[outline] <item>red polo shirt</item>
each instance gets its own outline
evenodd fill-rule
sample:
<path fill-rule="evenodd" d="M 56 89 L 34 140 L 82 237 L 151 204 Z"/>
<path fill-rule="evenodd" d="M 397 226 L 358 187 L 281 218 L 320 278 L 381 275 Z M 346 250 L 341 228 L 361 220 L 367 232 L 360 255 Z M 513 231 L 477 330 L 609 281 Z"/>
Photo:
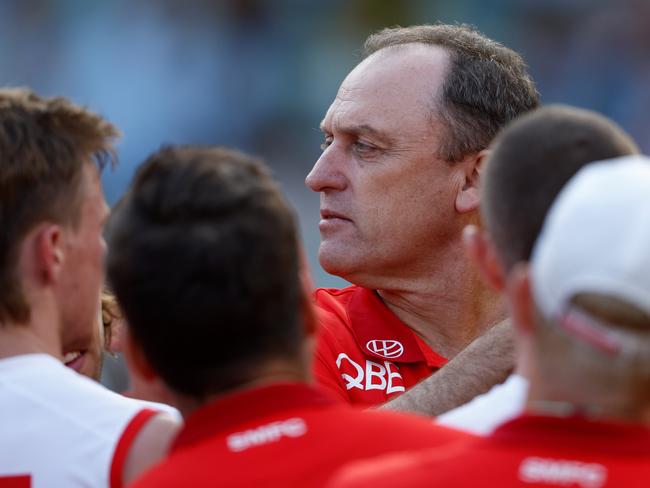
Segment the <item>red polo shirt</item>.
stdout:
<path fill-rule="evenodd" d="M 343 289 L 317 289 L 314 294 L 319 325 L 313 368 L 314 380 L 321 386 L 346 402 L 363 406 L 382 404 L 400 394 L 444 365 L 448 361 L 436 353 L 390 311 L 374 291 L 353 285 Z"/>
<path fill-rule="evenodd" d="M 436 448 L 421 452 L 385 456 L 344 468 L 331 484 L 331 488 L 380 487 L 420 487 L 439 486 L 470 487 L 485 486 L 514 487 L 559 487 L 598 488 L 611 487 L 638 488 L 650 486 L 650 429 L 644 426 L 590 421 L 582 418 L 562 418 L 525 415 L 501 425 L 490 437 L 465 440 L 446 448 Z"/>
<path fill-rule="evenodd" d="M 133 484 L 136 488 L 185 486 L 192 487 L 308 487 L 319 486 L 338 468 L 348 461 L 398 450 L 436 446 L 465 436 L 465 434 L 435 426 L 427 419 L 387 412 L 361 411 L 332 400 L 326 394 L 307 385 L 297 384 L 278 384 L 228 395 L 201 408 L 187 418 L 185 426 L 174 443 L 168 458 Z"/>

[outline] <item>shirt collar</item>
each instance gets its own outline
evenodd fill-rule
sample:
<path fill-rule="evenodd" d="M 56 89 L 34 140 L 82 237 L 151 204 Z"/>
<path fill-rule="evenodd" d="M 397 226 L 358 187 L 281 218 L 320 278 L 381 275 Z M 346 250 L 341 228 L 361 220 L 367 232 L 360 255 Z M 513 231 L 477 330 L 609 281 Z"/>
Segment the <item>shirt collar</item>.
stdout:
<path fill-rule="evenodd" d="M 433 367 L 442 367 L 448 360 L 437 354 L 390 310 L 381 300 L 374 290 L 357 287 L 352 296 L 349 303 L 349 317 L 354 337 L 360 349 L 370 356 L 383 360 L 389 360 L 399 363 L 407 363 L 424 362 Z"/>
<path fill-rule="evenodd" d="M 171 451 L 174 451 L 213 436 L 225 430 L 260 417 L 266 417 L 289 409 L 311 407 L 322 407 L 336 403 L 332 399 L 309 385 L 301 383 L 279 383 L 230 394 L 215 400 L 199 408 L 185 419 L 185 425 L 173 443 Z"/>
<path fill-rule="evenodd" d="M 579 449 L 584 450 L 588 445 L 589 449 L 626 454 L 650 454 L 650 429 L 642 425 L 612 421 L 597 421 L 580 416 L 566 417 L 556 417 L 528 414 L 524 414 L 503 424 L 494 431 L 490 438 L 505 442 L 530 442 L 536 445 L 541 443 Z"/>

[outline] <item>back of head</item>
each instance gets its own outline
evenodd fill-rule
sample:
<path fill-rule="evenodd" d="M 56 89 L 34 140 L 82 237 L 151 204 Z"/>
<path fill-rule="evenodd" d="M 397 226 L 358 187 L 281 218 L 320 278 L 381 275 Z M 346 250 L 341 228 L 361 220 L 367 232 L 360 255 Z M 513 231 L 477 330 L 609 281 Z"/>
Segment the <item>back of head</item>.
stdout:
<path fill-rule="evenodd" d="M 112 141 L 118 136 L 118 130 L 99 116 L 62 98 L 42 98 L 27 89 L 0 89 L 0 225 L 3 229 L 0 233 L 0 323 L 26 323 L 30 317 L 30 307 L 24 294 L 17 268 L 20 246 L 27 233 L 38 223 L 46 221 L 75 227 L 80 219 L 82 168 L 94 161 L 101 167 L 113 157 Z"/>
<path fill-rule="evenodd" d="M 565 187 L 552 205 L 532 254 L 531 263 L 531 286 L 540 324 L 538 343 L 544 359 L 541 368 L 554 383 L 564 383 L 583 392 L 586 398 L 591 391 L 591 399 L 601 404 L 618 401 L 631 408 L 641 406 L 650 407 L 650 252 L 650 202 L 647 197 L 650 190 L 650 159 L 643 156 L 630 156 L 597 163 L 582 169 Z M 558 378 L 558 369 L 564 371 Z"/>
<path fill-rule="evenodd" d="M 522 117 L 511 124 L 499 134 L 493 143 L 484 176 L 481 213 L 485 224 L 503 265 L 507 271 L 517 262 L 528 260 L 550 206 L 567 181 L 584 166 L 595 161 L 638 153 L 638 148 L 631 138 L 613 122 L 595 112 L 564 106 L 557 105 L 540 108 Z"/>
<path fill-rule="evenodd" d="M 108 277 L 126 316 L 131 333 L 153 367 L 169 387 L 178 393 L 200 398 L 236 387 L 254 379 L 267 362 L 276 359 L 295 361 L 300 357 L 303 333 L 300 314 L 302 294 L 299 275 L 297 239 L 293 215 L 280 192 L 260 162 L 244 154 L 223 148 L 195 147 L 167 147 L 149 157 L 139 170 L 129 191 L 117 207 L 109 225 Z"/>
<path fill-rule="evenodd" d="M 447 128 L 448 133 L 443 139 L 440 157 L 448 161 L 460 161 L 466 156 L 486 148 L 503 125 L 539 105 L 539 94 L 526 70 L 526 66 L 521 56 L 512 50 L 484 36 L 470 26 L 437 24 L 405 27 L 388 28 L 371 35 L 365 42 L 364 49 L 366 57 L 384 49 L 414 44 L 432 45 L 444 48 L 449 54 L 451 66 L 442 89 L 442 98 L 434 104 L 435 115 L 441 118 Z"/>

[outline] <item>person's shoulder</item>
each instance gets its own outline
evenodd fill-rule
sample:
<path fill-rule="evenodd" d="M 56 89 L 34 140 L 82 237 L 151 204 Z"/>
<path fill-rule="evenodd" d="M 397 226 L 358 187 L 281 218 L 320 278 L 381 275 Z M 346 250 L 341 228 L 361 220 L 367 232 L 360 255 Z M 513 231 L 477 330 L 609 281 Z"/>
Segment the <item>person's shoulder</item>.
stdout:
<path fill-rule="evenodd" d="M 378 410 L 371 410 L 352 408 L 346 405 L 342 405 L 322 413 L 323 417 L 331 417 L 336 419 L 336 429 L 346 431 L 351 433 L 356 432 L 367 442 L 385 443 L 391 450 L 427 447 L 431 447 L 461 440 L 474 439 L 473 435 L 443 426 L 435 425 L 430 418 L 407 413 Z"/>
<path fill-rule="evenodd" d="M 420 462 L 421 453 L 413 451 L 403 451 L 348 463 L 334 473 L 327 484 L 327 488 L 359 488 L 372 486 L 374 488 L 387 488 L 431 486 L 431 479 L 429 467 Z"/>
<path fill-rule="evenodd" d="M 6 415 L 0 421 L 0 428 L 3 432 L 1 447 L 11 449 L 11 458 L 5 456 L 4 462 L 26 465 L 33 476 L 51 480 L 57 486 L 64 486 L 81 473 L 88 479 L 90 484 L 99 484 L 110 471 L 112 477 L 121 475 L 119 459 L 127 459 L 132 441 L 137 438 L 141 429 L 157 416 L 156 412 L 144 409 L 140 403 L 112 392 L 101 385 L 69 369 L 54 357 L 41 355 L 37 357 L 16 358 L 10 366 L 24 366 L 23 370 L 14 374 L 2 375 L 3 383 L 6 387 L 0 390 L 0 402 Z M 20 419 L 19 426 L 29 425 L 29 433 L 23 428 L 14 428 L 15 419 Z"/>
<path fill-rule="evenodd" d="M 359 459 L 407 449 L 416 450 L 440 445 L 466 435 L 461 433 L 453 434 L 451 430 L 435 426 L 427 419 L 391 412 L 379 412 L 360 410 L 346 405 L 330 404 L 296 409 L 285 415 L 293 422 L 300 420 L 301 429 L 292 429 L 293 434 L 280 436 L 274 443 L 263 435 L 260 427 L 277 431 L 280 422 L 275 415 L 257 419 L 245 432 L 250 442 L 245 449 L 229 449 L 226 434 L 214 435 L 204 441 L 178 449 L 163 462 L 144 475 L 134 486 L 140 488 L 155 486 L 177 486 L 181 484 L 196 486 L 212 486 L 218 478 L 220 486 L 261 486 L 260 477 L 265 480 L 264 486 L 318 486 L 336 470 L 348 462 Z M 245 466 L 255 464 L 257 468 L 256 472 L 246 472 Z"/>
<path fill-rule="evenodd" d="M 127 397 L 110 390 L 101 384 L 71 371 L 72 375 L 69 379 L 69 393 L 77 398 L 84 398 L 83 405 L 77 406 L 80 413 L 87 413 L 90 415 L 83 417 L 95 420 L 99 423 L 105 422 L 109 418 L 122 419 L 126 421 L 141 411 L 146 409 L 158 411 L 150 405 L 145 405 L 141 401 Z"/>
<path fill-rule="evenodd" d="M 38 405 L 41 410 L 48 411 L 50 415 L 65 418 L 74 418 L 76 425 L 83 425 L 87 421 L 100 421 L 106 414 L 111 416 L 134 413 L 142 408 L 136 401 L 124 397 L 107 389 L 102 385 L 73 371 L 54 358 L 46 355 L 34 355 L 35 357 L 16 358 L 23 370 L 13 379 L 21 382 L 11 381 L 13 399 L 26 404 Z"/>
<path fill-rule="evenodd" d="M 150 410 L 141 410 L 124 431 L 116 448 L 112 468 L 112 472 L 115 477 L 121 479 L 122 483 L 116 483 L 120 486 L 138 478 L 141 474 L 157 464 L 167 455 L 173 441 L 181 427 L 181 421 L 167 413 L 162 413 Z"/>
<path fill-rule="evenodd" d="M 348 463 L 334 473 L 327 485 L 330 488 L 358 488 L 372 486 L 373 488 L 426 487 L 439 484 L 443 486 L 466 487 L 480 486 L 485 484 L 484 473 L 472 462 L 468 463 L 462 454 L 477 443 L 482 443 L 484 439 L 462 434 L 454 441 L 422 449 L 407 448 Z"/>
<path fill-rule="evenodd" d="M 431 418 L 405 412 L 397 412 L 382 410 L 354 410 L 358 413 L 360 419 L 369 424 L 382 425 L 401 429 L 405 428 L 424 431 L 435 435 L 452 439 L 464 439 L 475 438 L 472 434 L 467 433 L 451 428 L 434 424 Z"/>
<path fill-rule="evenodd" d="M 190 486 L 198 488 L 205 486 L 231 486 L 232 479 L 239 473 L 242 480 L 248 477 L 248 473 L 243 470 L 242 462 L 227 447 L 227 436 L 222 433 L 213 435 L 196 443 L 180 447 L 167 447 L 164 458 L 148 468 L 143 474 L 135 477 L 135 482 L 127 485 L 131 488 L 142 488 L 155 487 L 159 488 L 185 486 Z M 176 434 L 182 436 L 182 430 Z"/>
<path fill-rule="evenodd" d="M 110 390 L 99 383 L 77 373 L 55 361 L 48 369 L 47 380 L 32 384 L 31 401 L 39 403 L 43 416 L 57 420 L 62 429 L 67 424 L 69 429 L 85 432 L 87 436 L 96 438 L 108 446 L 113 446 L 125 438 L 125 432 L 138 422 L 142 425 L 137 429 L 131 429 L 135 432 L 152 420 L 162 417 L 161 410 L 153 405 L 145 404 L 138 400 L 126 397 Z M 181 420 L 176 416 L 171 420 L 178 424 Z M 36 409 L 29 409 L 36 414 Z"/>

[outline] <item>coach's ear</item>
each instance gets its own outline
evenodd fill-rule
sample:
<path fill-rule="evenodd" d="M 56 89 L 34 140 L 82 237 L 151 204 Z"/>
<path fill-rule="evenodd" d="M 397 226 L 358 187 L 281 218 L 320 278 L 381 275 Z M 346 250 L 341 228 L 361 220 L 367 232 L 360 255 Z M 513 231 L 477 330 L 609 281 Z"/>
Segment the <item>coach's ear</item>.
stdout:
<path fill-rule="evenodd" d="M 124 355 L 128 368 L 133 376 L 137 376 L 148 382 L 155 380 L 158 376 L 140 346 L 129 331 L 128 326 L 124 326 L 122 331 L 122 335 L 124 350 Z"/>
<path fill-rule="evenodd" d="M 492 241 L 486 231 L 475 225 L 467 225 L 463 232 L 463 244 L 467 254 L 478 269 L 484 281 L 496 290 L 503 291 L 505 284 L 503 268 L 494 248 Z"/>
<path fill-rule="evenodd" d="M 456 211 L 460 213 L 466 213 L 478 209 L 480 202 L 480 194 L 479 189 L 482 171 L 484 163 L 490 150 L 485 149 L 457 163 L 463 171 L 463 182 L 456 196 L 455 205 Z"/>

